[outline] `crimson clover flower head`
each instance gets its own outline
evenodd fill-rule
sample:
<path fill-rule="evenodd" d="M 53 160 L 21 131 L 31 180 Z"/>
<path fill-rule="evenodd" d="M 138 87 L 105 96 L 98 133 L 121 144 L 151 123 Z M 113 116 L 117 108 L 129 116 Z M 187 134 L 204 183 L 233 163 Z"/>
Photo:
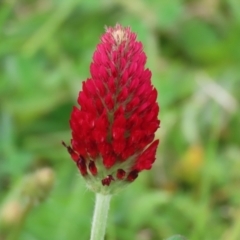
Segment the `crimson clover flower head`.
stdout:
<path fill-rule="evenodd" d="M 74 107 L 71 114 L 70 125 L 72 132 L 71 147 L 64 144 L 88 185 L 91 190 L 105 194 L 110 194 L 116 192 L 124 186 L 135 180 L 141 171 L 150 169 L 155 160 L 156 150 L 160 140 L 154 140 L 156 131 L 159 127 L 160 122 L 158 119 L 159 107 L 157 103 L 157 92 L 151 82 L 151 71 L 145 68 L 146 60 L 146 56 L 141 42 L 136 41 L 136 34 L 131 31 L 130 27 L 124 27 L 118 24 L 114 27 L 106 28 L 106 32 L 102 35 L 100 41 L 93 55 L 93 59 L 90 68 L 91 77 L 82 83 L 82 89 L 79 93 L 78 100 L 79 107 Z"/>

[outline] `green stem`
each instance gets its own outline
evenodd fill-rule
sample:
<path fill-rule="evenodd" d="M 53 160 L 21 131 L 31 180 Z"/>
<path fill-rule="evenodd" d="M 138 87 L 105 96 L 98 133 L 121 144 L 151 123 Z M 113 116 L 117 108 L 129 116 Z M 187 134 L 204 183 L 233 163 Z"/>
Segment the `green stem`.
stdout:
<path fill-rule="evenodd" d="M 110 203 L 111 197 L 111 195 L 103 195 L 99 193 L 96 194 L 96 199 L 94 212 L 92 224 L 91 235 L 91 239 L 89 240 L 104 240 L 104 238 L 106 227 L 107 217 Z"/>

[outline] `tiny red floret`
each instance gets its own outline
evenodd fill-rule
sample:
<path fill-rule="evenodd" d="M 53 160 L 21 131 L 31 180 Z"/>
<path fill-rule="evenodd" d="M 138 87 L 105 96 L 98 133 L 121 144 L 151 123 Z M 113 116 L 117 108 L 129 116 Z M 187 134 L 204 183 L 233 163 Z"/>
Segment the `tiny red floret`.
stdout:
<path fill-rule="evenodd" d="M 80 171 L 83 176 L 87 175 L 87 168 L 85 160 L 82 156 L 80 156 L 76 163 Z"/>
<path fill-rule="evenodd" d="M 90 172 L 93 173 L 91 174 L 95 176 L 97 173 L 98 172 L 95 164 L 94 161 L 90 161 L 89 166 L 88 165 Z"/>
<path fill-rule="evenodd" d="M 108 175 L 106 178 L 102 179 L 102 185 L 105 186 L 109 186 L 112 180 L 113 182 L 114 178 L 111 176 L 113 175 Z"/>
<path fill-rule="evenodd" d="M 118 169 L 117 172 L 117 177 L 118 179 L 123 180 L 125 178 L 126 172 L 122 169 Z"/>
<path fill-rule="evenodd" d="M 131 171 L 127 177 L 128 181 L 132 182 L 133 181 L 138 177 L 138 171 L 136 170 L 132 170 L 134 171 Z"/>
<path fill-rule="evenodd" d="M 67 146 L 65 142 L 62 141 L 62 145 L 67 148 L 68 152 L 71 156 L 71 158 L 75 161 L 77 161 L 79 157 L 77 153 L 69 146 Z"/>

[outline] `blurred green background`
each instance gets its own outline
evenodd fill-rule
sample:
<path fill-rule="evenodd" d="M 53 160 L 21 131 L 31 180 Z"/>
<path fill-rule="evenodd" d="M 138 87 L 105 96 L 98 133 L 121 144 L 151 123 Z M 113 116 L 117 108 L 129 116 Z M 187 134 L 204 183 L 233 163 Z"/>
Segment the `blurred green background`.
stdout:
<path fill-rule="evenodd" d="M 156 162 L 152 170 L 141 173 L 138 179 L 125 190 L 113 198 L 108 221 L 106 240 L 160 240 L 175 234 L 185 235 L 189 240 L 240 240 L 240 115 L 239 111 L 240 87 L 240 0 L 120 0 L 116 1 L 104 0 L 0 0 L 0 240 L 88 240 L 95 195 L 86 189 L 77 169 L 61 144 L 62 140 L 68 142 L 70 138 L 69 116 L 81 86 L 81 82 L 89 76 L 89 66 L 93 52 L 105 25 L 112 26 L 118 22 L 125 26 L 129 25 L 143 43 L 148 57 L 148 65 L 153 75 L 152 80 L 159 93 L 161 127 L 157 133 L 160 143 Z"/>

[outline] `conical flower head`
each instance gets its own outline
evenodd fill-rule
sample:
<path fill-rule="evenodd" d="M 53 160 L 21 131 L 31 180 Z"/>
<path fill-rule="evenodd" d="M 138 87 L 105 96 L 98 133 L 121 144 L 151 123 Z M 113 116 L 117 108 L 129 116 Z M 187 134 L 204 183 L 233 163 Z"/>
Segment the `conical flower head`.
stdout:
<path fill-rule="evenodd" d="M 145 68 L 146 58 L 141 42 L 136 41 L 136 34 L 132 32 L 129 27 L 123 27 L 118 24 L 114 28 L 109 27 L 103 35 L 93 55 L 93 60 L 90 66 L 91 77 L 82 83 L 82 89 L 79 93 L 78 100 L 79 107 L 74 107 L 71 115 L 70 124 L 72 132 L 71 146 L 66 146 L 72 158 L 76 163 L 89 188 L 96 192 L 100 192 L 106 194 L 115 192 L 128 183 L 134 181 L 142 170 L 150 170 L 155 159 L 156 151 L 159 140 L 154 140 L 155 132 L 159 127 L 160 122 L 158 119 L 159 107 L 156 101 L 157 97 L 157 92 L 151 83 L 151 74 L 150 70 Z"/>

